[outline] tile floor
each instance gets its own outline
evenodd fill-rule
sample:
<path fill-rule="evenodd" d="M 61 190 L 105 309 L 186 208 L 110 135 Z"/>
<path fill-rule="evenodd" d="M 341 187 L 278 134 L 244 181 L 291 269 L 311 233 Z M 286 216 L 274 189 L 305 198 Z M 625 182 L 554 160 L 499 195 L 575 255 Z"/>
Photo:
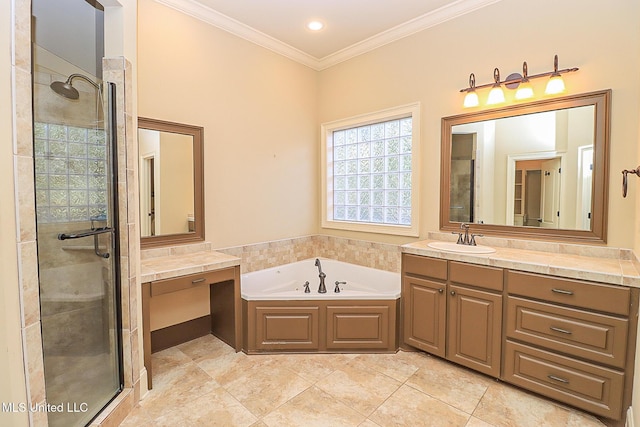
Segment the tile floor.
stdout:
<path fill-rule="evenodd" d="M 420 352 L 400 352 L 396 354 L 326 355 L 247 355 L 237 352 L 211 335 L 154 354 L 152 358 L 154 387 L 120 426 L 176 426 L 253 426 L 257 427 L 312 426 L 330 427 L 347 426 L 373 427 L 380 426 L 464 426 L 468 427 L 507 426 L 521 427 L 560 426 L 585 427 L 604 426 L 594 417 L 540 398 L 505 384 Z"/>

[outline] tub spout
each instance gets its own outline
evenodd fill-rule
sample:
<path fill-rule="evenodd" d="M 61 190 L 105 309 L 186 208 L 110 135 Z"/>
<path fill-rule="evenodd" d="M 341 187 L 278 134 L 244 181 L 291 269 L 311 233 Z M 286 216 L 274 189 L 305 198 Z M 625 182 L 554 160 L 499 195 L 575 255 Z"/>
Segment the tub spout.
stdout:
<path fill-rule="evenodd" d="M 319 285 L 318 293 L 325 293 L 327 292 L 325 282 L 326 274 L 322 271 L 320 259 L 316 259 L 315 262 L 315 266 L 318 267 L 319 275 L 320 282 Z"/>

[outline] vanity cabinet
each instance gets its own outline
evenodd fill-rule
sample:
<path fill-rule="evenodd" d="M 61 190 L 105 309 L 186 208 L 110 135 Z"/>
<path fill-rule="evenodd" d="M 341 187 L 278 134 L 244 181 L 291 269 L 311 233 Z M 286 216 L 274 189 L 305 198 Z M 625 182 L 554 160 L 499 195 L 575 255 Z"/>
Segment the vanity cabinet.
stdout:
<path fill-rule="evenodd" d="M 501 269 L 471 265 L 462 263 L 404 254 L 403 259 L 404 333 L 404 343 L 490 375 L 499 376 L 500 372 L 502 314 L 502 296 L 503 282 Z"/>
<path fill-rule="evenodd" d="M 403 299 L 403 344 L 417 348 L 561 402 L 613 420 L 622 420 L 626 409 L 631 405 L 638 313 L 639 289 L 556 277 L 403 253 L 402 260 Z"/>
<path fill-rule="evenodd" d="M 504 380 L 599 415 L 614 419 L 621 418 L 625 394 L 625 381 L 631 381 L 631 371 L 626 371 L 626 366 L 632 358 L 630 343 L 635 341 L 632 331 L 631 307 L 637 310 L 637 304 L 632 304 L 632 291 L 628 288 L 507 270 L 506 336 L 504 372 Z"/>

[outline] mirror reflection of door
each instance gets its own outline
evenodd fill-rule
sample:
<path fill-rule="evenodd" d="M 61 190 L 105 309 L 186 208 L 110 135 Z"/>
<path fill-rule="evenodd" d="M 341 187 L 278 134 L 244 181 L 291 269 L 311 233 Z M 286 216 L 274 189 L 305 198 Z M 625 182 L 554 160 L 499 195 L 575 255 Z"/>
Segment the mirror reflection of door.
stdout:
<path fill-rule="evenodd" d="M 141 229 L 142 235 L 151 236 L 155 236 L 155 192 L 156 194 L 154 174 L 155 176 L 155 156 L 151 155 L 152 156 L 141 156 L 141 170 L 140 174 L 141 180 L 140 185 L 141 189 L 140 193 L 141 225 Z"/>
<path fill-rule="evenodd" d="M 541 188 L 542 184 L 541 179 L 541 170 L 543 160 L 539 159 L 515 161 L 515 167 L 514 204 L 514 225 L 533 227 L 540 227 L 541 215 Z"/>
<path fill-rule="evenodd" d="M 592 194 L 591 193 L 593 177 L 593 145 L 586 145 L 578 148 L 579 155 L 578 164 L 578 190 L 577 215 L 576 222 L 583 229 L 591 229 Z"/>
<path fill-rule="evenodd" d="M 541 191 L 542 183 L 540 166 L 536 169 L 530 170 L 526 170 L 525 181 L 526 192 L 524 201 L 525 209 L 525 216 L 524 225 L 538 227 L 540 226 L 541 210 Z"/>
<path fill-rule="evenodd" d="M 555 158 L 542 162 L 542 181 L 541 210 L 542 216 L 540 226 L 547 228 L 559 228 L 560 218 L 560 193 L 561 179 L 560 158 Z"/>

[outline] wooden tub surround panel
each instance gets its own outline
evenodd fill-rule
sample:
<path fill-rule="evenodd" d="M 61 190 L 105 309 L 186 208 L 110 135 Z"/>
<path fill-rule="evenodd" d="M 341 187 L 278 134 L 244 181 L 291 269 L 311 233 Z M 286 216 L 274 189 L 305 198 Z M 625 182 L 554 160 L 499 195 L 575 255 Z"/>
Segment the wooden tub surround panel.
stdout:
<path fill-rule="evenodd" d="M 243 315 L 246 327 L 245 351 L 250 354 L 257 353 L 290 352 L 320 352 L 324 353 L 337 352 L 395 352 L 399 348 L 396 333 L 398 300 L 367 300 L 363 301 L 339 300 L 247 301 L 243 300 Z"/>
<path fill-rule="evenodd" d="M 623 426 L 626 411 L 631 403 L 640 289 L 513 270 L 402 253 L 403 344 L 417 348 L 545 396 L 601 416 L 607 425 Z"/>

